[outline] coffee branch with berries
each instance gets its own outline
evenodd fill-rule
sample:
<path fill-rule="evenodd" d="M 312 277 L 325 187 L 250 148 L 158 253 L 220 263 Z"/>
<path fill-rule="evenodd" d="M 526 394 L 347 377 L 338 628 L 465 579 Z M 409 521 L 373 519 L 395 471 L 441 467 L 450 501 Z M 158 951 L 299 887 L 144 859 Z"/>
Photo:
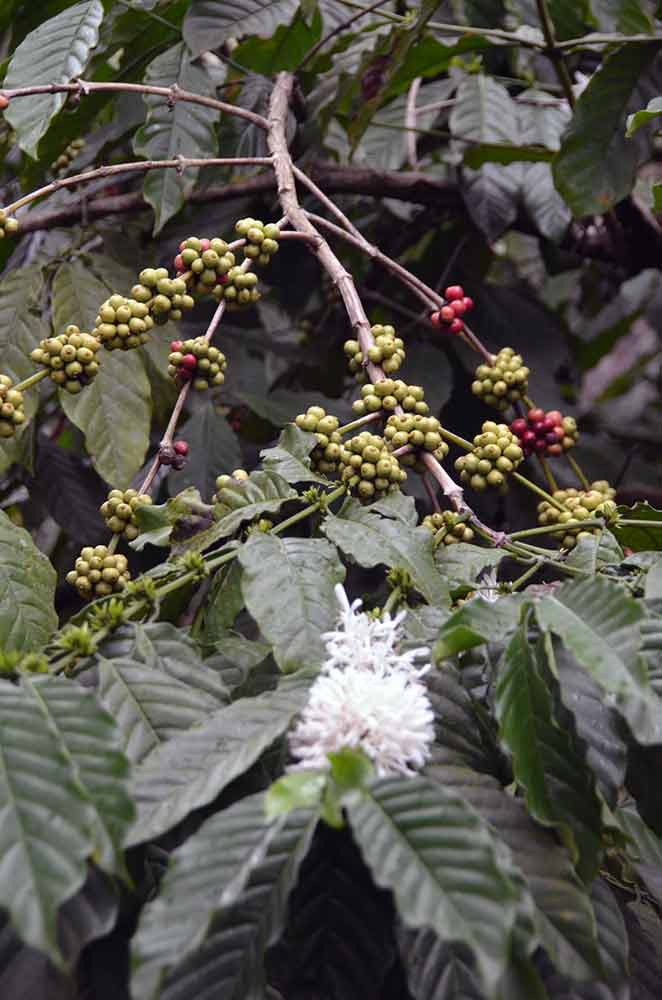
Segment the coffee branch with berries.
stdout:
<path fill-rule="evenodd" d="M 160 598 L 203 577 L 236 557 L 237 549 L 196 553 L 174 563 L 163 581 L 131 580 L 126 555 L 115 552 L 120 540 L 133 544 L 140 534 L 140 510 L 150 505 L 163 467 L 182 468 L 188 459 L 189 444 L 175 436 L 189 393 L 217 392 L 225 383 L 228 364 L 221 347 L 215 344 L 225 311 L 253 307 L 260 297 L 259 273 L 288 240 L 304 241 L 334 285 L 342 301 L 351 332 L 343 346 L 348 368 L 361 390 L 352 405 L 356 418 L 345 424 L 317 404 L 295 417 L 293 425 L 315 437 L 309 456 L 310 471 L 327 486 L 299 494 L 303 509 L 278 524 L 261 517 L 250 530 L 281 532 L 307 517 L 321 512 L 348 493 L 366 505 L 404 487 L 410 473 L 421 476 L 433 510 L 421 522 L 433 533 L 435 546 L 477 541 L 501 547 L 526 566 L 526 578 L 548 565 L 574 576 L 582 571 L 565 563 L 565 556 L 580 539 L 618 521 L 614 489 L 605 481 L 590 482 L 571 453 L 579 438 L 574 418 L 537 407 L 529 394 L 529 369 L 522 356 L 506 345 L 492 355 L 468 325 L 467 317 L 477 305 L 460 284 L 448 284 L 442 295 L 369 242 L 332 200 L 292 160 L 285 128 L 295 79 L 282 72 L 273 87 L 268 119 L 173 88 L 131 87 L 169 100 L 207 104 L 247 119 L 265 131 L 270 156 L 254 158 L 149 161 L 104 167 L 57 179 L 0 210 L 0 237 L 20 232 L 20 219 L 13 213 L 61 188 L 127 170 L 183 169 L 204 165 L 257 165 L 273 170 L 283 217 L 274 223 L 246 217 L 236 222 L 234 241 L 217 236 L 189 237 L 180 243 L 171 268 L 144 268 L 127 294 L 117 291 L 100 304 L 93 329 L 86 333 L 73 324 L 43 341 L 30 353 L 37 371 L 16 385 L 8 375 L 0 374 L 0 437 L 13 437 L 25 423 L 24 393 L 49 377 L 62 393 L 81 394 L 96 377 L 106 351 L 140 350 L 160 325 L 180 319 L 203 301 L 216 302 L 215 312 L 203 335 L 171 341 L 167 372 L 179 390 L 168 425 L 142 483 L 134 489 L 111 489 L 99 512 L 112 536 L 108 545 L 84 546 L 67 579 L 84 600 L 94 600 L 90 619 L 104 635 L 114 615 L 141 616 Z M 354 246 L 387 269 L 424 307 L 434 334 L 464 340 L 480 358 L 470 390 L 508 422 L 486 421 L 471 442 L 442 425 L 425 400 L 425 388 L 396 377 L 406 361 L 406 343 L 391 323 L 371 324 L 352 276 L 326 238 L 325 232 Z M 464 490 L 505 492 L 513 481 L 537 495 L 539 526 L 507 536 L 482 523 L 464 497 Z M 251 477 L 245 470 L 220 470 L 209 516 L 220 517 L 225 491 L 245 488 Z M 2 94 L 2 106 L 27 94 L 126 88 L 120 85 L 88 85 L 80 82 L 48 88 L 27 88 Z M 578 488 L 559 489 L 550 462 L 565 458 L 579 481 Z M 76 640 L 59 640 L 58 670 L 70 664 L 83 643 L 78 630 Z M 333 219 L 306 210 L 298 199 L 297 184 L 314 196 Z M 530 458 L 538 462 L 546 485 L 522 474 L 521 469 Z M 531 534 L 546 534 L 554 548 L 543 549 L 523 540 Z M 464 452 L 454 461 L 455 479 L 446 466 L 450 443 Z M 439 492 L 447 499 L 450 509 L 440 507 Z"/>

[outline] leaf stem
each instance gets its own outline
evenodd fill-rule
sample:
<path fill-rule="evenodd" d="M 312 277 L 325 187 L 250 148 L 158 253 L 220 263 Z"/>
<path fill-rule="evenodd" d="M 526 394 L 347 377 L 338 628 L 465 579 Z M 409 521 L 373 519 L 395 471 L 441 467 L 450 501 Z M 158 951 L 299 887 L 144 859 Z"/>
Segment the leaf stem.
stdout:
<path fill-rule="evenodd" d="M 559 524 L 526 529 L 512 533 L 509 537 L 514 540 L 540 535 L 562 533 L 579 525 L 583 528 L 588 527 L 604 527 L 604 520 L 596 518 L 583 520 L 574 524 Z"/>
<path fill-rule="evenodd" d="M 584 490 L 589 491 L 591 487 L 589 482 L 583 471 L 574 457 L 568 452 L 564 452 L 564 455 L 567 461 L 578 478 Z"/>
<path fill-rule="evenodd" d="M 533 492 L 562 512 L 566 512 L 567 509 L 563 503 L 558 500 L 542 488 L 517 471 L 510 473 L 514 480 Z"/>
<path fill-rule="evenodd" d="M 17 390 L 23 392 L 39 382 L 49 375 L 49 371 L 46 367 L 41 369 L 12 387 Z"/>
<path fill-rule="evenodd" d="M 542 560 L 536 560 L 514 581 L 510 585 L 511 591 L 516 591 L 520 587 L 531 577 L 542 568 Z"/>

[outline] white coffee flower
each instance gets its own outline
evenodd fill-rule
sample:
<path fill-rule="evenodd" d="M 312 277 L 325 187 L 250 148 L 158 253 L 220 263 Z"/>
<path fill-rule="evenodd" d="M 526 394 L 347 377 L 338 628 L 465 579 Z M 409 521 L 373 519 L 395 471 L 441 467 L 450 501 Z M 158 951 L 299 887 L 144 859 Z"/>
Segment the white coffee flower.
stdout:
<path fill-rule="evenodd" d="M 369 671 L 384 676 L 396 671 L 403 671 L 419 678 L 430 669 L 429 663 L 418 665 L 416 661 L 428 656 L 430 650 L 425 646 L 401 652 L 397 649 L 403 638 L 402 622 L 406 616 L 406 611 L 400 611 L 393 619 L 387 611 L 381 619 L 372 619 L 364 612 L 360 611 L 362 601 L 358 599 L 350 603 L 343 587 L 337 584 L 335 591 L 340 608 L 338 629 L 322 634 L 329 655 L 322 669 L 342 668 L 352 668 Z"/>
<path fill-rule="evenodd" d="M 297 760 L 295 768 L 318 769 L 329 768 L 327 753 L 347 748 L 362 750 L 372 761 L 379 776 L 394 774 L 412 775 L 423 766 L 430 754 L 430 746 L 434 737 L 433 714 L 425 687 L 409 673 L 400 670 L 385 674 L 354 667 L 330 667 L 315 681 L 301 718 L 289 737 L 290 751 Z"/>

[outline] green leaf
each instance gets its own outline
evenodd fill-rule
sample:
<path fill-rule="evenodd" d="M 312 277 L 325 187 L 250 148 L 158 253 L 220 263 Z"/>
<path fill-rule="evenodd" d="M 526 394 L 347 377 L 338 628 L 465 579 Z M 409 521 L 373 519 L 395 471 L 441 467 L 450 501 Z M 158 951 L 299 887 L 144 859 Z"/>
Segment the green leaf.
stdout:
<path fill-rule="evenodd" d="M 268 644 L 257 640 L 250 640 L 238 633 L 226 632 L 215 640 L 216 651 L 204 661 L 207 665 L 218 673 L 221 680 L 231 693 L 233 699 L 261 693 L 277 681 L 277 668 L 273 664 L 273 670 L 270 658 L 271 648 Z M 252 682 L 258 677 L 257 683 L 262 685 L 258 690 Z M 272 674 L 272 683 L 267 680 L 267 674 Z M 261 678 L 265 679 L 264 685 Z"/>
<path fill-rule="evenodd" d="M 443 941 L 432 931 L 426 928 L 414 932 L 403 927 L 398 935 L 401 959 L 406 972 L 409 991 L 414 1000 L 455 1000 L 460 997 L 464 1000 L 484 1000 L 485 995 L 481 989 L 470 954 L 466 948 Z"/>
<path fill-rule="evenodd" d="M 144 909 L 134 944 L 134 995 L 149 998 L 160 996 L 167 1000 L 184 995 L 190 1000 L 201 999 L 207 991 L 204 984 L 212 981 L 218 996 L 238 998 L 265 996 L 263 963 L 265 950 L 278 939 L 285 922 L 289 896 L 297 881 L 300 866 L 307 853 L 317 822 L 317 813 L 303 809 L 269 823 L 265 816 L 263 794 L 247 798 L 209 819 L 172 855 L 159 898 Z"/>
<path fill-rule="evenodd" d="M 589 580 L 569 583 L 558 589 L 553 596 L 544 596 L 535 606 L 535 613 L 541 628 L 554 632 L 601 688 L 606 704 L 616 709 L 626 720 L 636 740 L 643 745 L 659 743 L 662 739 L 662 703 L 650 687 L 644 661 L 638 657 L 641 640 L 639 625 L 644 615 L 642 606 L 629 596 L 625 588 L 602 577 Z"/>
<path fill-rule="evenodd" d="M 116 859 L 127 823 L 131 820 L 131 805 L 125 793 L 126 761 L 116 748 L 115 727 L 110 717 L 99 707 L 93 694 L 66 680 L 50 677 L 24 679 L 20 686 L 0 681 L 0 706 L 3 722 L 0 732 L 0 796 L 3 818 L 0 834 L 0 849 L 3 860 L 0 903 L 8 912 L 13 927 L 24 942 L 48 954 L 57 965 L 61 960 L 56 933 L 56 920 L 59 907 L 82 887 L 87 873 L 86 859 L 93 856 L 111 871 L 117 870 Z"/>
<path fill-rule="evenodd" d="M 192 811 L 213 801 L 220 792 L 250 767 L 273 742 L 281 736 L 307 700 L 312 678 L 300 674 L 282 680 L 277 689 L 255 698 L 241 699 L 209 716 L 206 721 L 174 737 L 150 754 L 134 771 L 132 789 L 138 812 L 128 839 L 130 845 L 139 844 L 158 836 L 174 826 Z"/>
<path fill-rule="evenodd" d="M 87 0 L 69 7 L 41 24 L 24 39 L 13 54 L 3 85 L 7 89 L 69 82 L 82 75 L 91 53 L 98 41 L 98 30 L 104 15 L 102 4 L 97 0 Z M 46 131 L 52 118 L 64 105 L 66 93 L 27 96 L 12 101 L 4 113 L 5 118 L 16 132 L 18 144 L 36 160 L 39 141 Z"/>
<path fill-rule="evenodd" d="M 173 535 L 183 547 L 186 540 L 206 530 L 212 521 L 213 506 L 203 502 L 197 489 L 191 486 L 186 488 L 163 504 L 142 505 L 136 512 L 136 520 L 141 533 L 130 545 L 139 552 L 148 544 L 159 546 L 171 546 Z"/>
<path fill-rule="evenodd" d="M 0 649 L 24 652 L 39 649 L 57 627 L 58 620 L 54 607 L 56 573 L 47 557 L 36 548 L 29 533 L 14 524 L 4 512 L 0 510 Z"/>
<path fill-rule="evenodd" d="M 644 551 L 662 551 L 662 511 L 655 509 L 646 501 L 636 503 L 633 507 L 619 506 L 618 510 L 619 518 L 630 520 L 658 522 L 660 527 L 645 525 L 621 525 L 617 523 L 613 529 L 616 536 L 621 545 L 631 549 L 635 552 Z"/>
<path fill-rule="evenodd" d="M 311 471 L 309 456 L 317 441 L 314 434 L 303 431 L 294 424 L 289 424 L 281 433 L 277 445 L 261 451 L 260 455 L 264 469 L 274 471 L 289 483 L 294 484 L 305 482 L 327 483 L 324 478 Z"/>
<path fill-rule="evenodd" d="M 345 571 L 334 547 L 322 539 L 310 539 L 253 533 L 241 549 L 238 557 L 243 568 L 242 591 L 246 607 L 259 626 L 262 634 L 273 646 L 275 659 L 283 672 L 290 673 L 304 667 L 320 667 L 327 654 L 320 634 L 332 628 L 336 615 L 335 585 L 344 581 Z"/>
<path fill-rule="evenodd" d="M 342 509 L 339 516 L 329 515 L 325 518 L 322 528 L 326 536 L 346 554 L 364 568 L 371 568 L 378 565 L 404 569 L 409 573 L 415 586 L 429 603 L 447 606 L 449 600 L 447 584 L 434 564 L 432 535 L 427 528 L 405 529 L 395 520 L 382 517 L 371 507 L 364 507 L 354 500 L 350 500 Z"/>
<path fill-rule="evenodd" d="M 378 885 L 393 891 L 398 912 L 406 924 L 413 928 L 430 927 L 444 941 L 469 945 L 475 958 L 487 996 L 494 996 L 494 987 L 508 961 L 514 924 L 520 902 L 518 889 L 503 868 L 502 855 L 492 832 L 475 811 L 456 794 L 424 777 L 382 779 L 368 789 L 350 794 L 346 801 L 348 815 L 354 836 Z"/>
<path fill-rule="evenodd" d="M 199 637 L 202 645 L 212 645 L 225 638 L 226 630 L 232 627 L 238 615 L 244 607 L 244 600 L 241 588 L 242 567 L 235 559 L 227 565 L 220 568 L 213 578 L 208 598 L 203 611 Z"/>
<path fill-rule="evenodd" d="M 571 220 L 571 213 L 555 187 L 550 164 L 539 164 L 521 170 L 521 195 L 524 206 L 542 235 L 554 241 L 559 241 L 565 233 Z M 558 150 L 562 136 L 572 115 L 566 106 L 557 104 L 549 106 L 548 94 L 535 90 L 528 90 L 519 96 L 518 107 L 518 123 L 521 142 L 542 144 L 550 150 Z"/>
<path fill-rule="evenodd" d="M 655 45 L 624 45 L 607 57 L 578 100 L 571 123 L 553 166 L 555 184 L 575 217 L 606 212 L 630 193 L 634 182 L 639 153 L 635 145 L 626 143 L 624 129 L 624 115 L 631 95 L 642 73 L 647 69 L 657 50 Z"/>
<path fill-rule="evenodd" d="M 573 855 L 580 875 L 588 883 L 596 876 L 601 854 L 601 804 L 596 794 L 593 777 L 586 764 L 584 752 L 572 730 L 562 726 L 556 716 L 553 694 L 546 682 L 542 641 L 535 646 L 530 643 L 527 626 L 524 622 L 510 641 L 501 661 L 496 688 L 495 712 L 499 723 L 501 738 L 512 754 L 515 779 L 523 789 L 531 816 L 543 825 L 555 827 Z"/>
<path fill-rule="evenodd" d="M 239 38 L 250 35 L 271 36 L 279 26 L 289 24 L 296 14 L 299 4 L 294 0 L 193 0 L 184 22 L 183 30 L 184 38 L 194 55 L 198 55 L 203 51 L 220 47 L 229 38 Z"/>
<path fill-rule="evenodd" d="M 218 152 L 218 143 L 214 126 L 220 116 L 218 110 L 190 103 L 175 102 L 172 108 L 160 97 L 145 95 L 148 114 L 145 123 L 134 135 L 133 148 L 136 155 L 150 160 L 173 159 L 180 155 L 192 158 L 215 157 Z M 183 90 L 210 97 L 215 95 L 216 87 L 203 68 L 193 64 L 191 54 L 183 43 L 179 43 L 160 55 L 148 65 L 144 78 L 145 84 L 162 87 L 178 86 Z M 147 172 L 144 183 L 144 199 L 155 209 L 154 234 L 159 233 L 167 221 L 180 210 L 195 186 L 199 170 L 188 168 L 182 174 L 170 169 Z"/>
<path fill-rule="evenodd" d="M 487 642 L 504 640 L 515 628 L 520 616 L 523 600 L 519 594 L 507 597 L 503 597 L 492 603 L 478 597 L 464 605 L 449 618 L 443 625 L 434 649 L 434 658 L 437 663 L 444 659 Z"/>
<path fill-rule="evenodd" d="M 586 34 L 589 28 L 596 25 L 591 10 L 590 0 L 549 0 L 548 8 L 554 27 L 557 40 L 573 39 Z"/>
<path fill-rule="evenodd" d="M 247 480 L 234 482 L 216 493 L 217 501 L 214 508 L 215 522 L 206 530 L 195 535 L 189 540 L 175 547 L 189 550 L 202 551 L 218 541 L 236 533 L 245 522 L 254 520 L 266 514 L 276 513 L 286 501 L 298 497 L 297 492 L 291 488 L 281 476 L 271 471 L 254 471 Z"/>
<path fill-rule="evenodd" d="M 149 382 L 139 352 L 133 351 L 129 362 L 124 351 L 107 352 L 101 351 L 99 371 L 93 382 L 75 397 L 65 392 L 61 393 L 61 404 L 68 417 L 85 435 L 86 447 L 100 475 L 114 487 L 125 488 L 142 465 L 148 447 L 151 411 Z M 84 330 L 92 329 L 99 306 L 110 294 L 106 286 L 93 277 L 81 260 L 59 266 L 53 282 L 54 327 L 59 331 L 72 322 Z"/>
<path fill-rule="evenodd" d="M 488 568 L 496 568 L 504 558 L 505 554 L 503 550 L 494 548 L 490 549 L 462 542 L 458 542 L 450 545 L 439 544 L 435 550 L 435 562 L 441 574 L 447 578 L 451 591 L 463 585 L 475 585 L 481 573 Z"/>
<path fill-rule="evenodd" d="M 566 564 L 594 575 L 600 570 L 607 566 L 614 566 L 620 563 L 624 557 L 623 552 L 614 535 L 607 529 L 601 529 L 598 533 L 580 539 L 570 553 L 566 560 Z"/>
<path fill-rule="evenodd" d="M 272 784 L 266 794 L 264 802 L 264 811 L 268 820 L 272 820 L 279 816 L 286 815 L 299 808 L 318 809 L 328 780 L 327 774 L 320 771 L 296 771 L 282 777 Z"/>
<path fill-rule="evenodd" d="M 647 888 L 660 904 L 662 900 L 662 839 L 656 835 L 642 819 L 634 803 L 630 803 L 615 810 L 615 818 L 629 839 L 625 849 L 626 856 Z"/>
<path fill-rule="evenodd" d="M 656 118 L 662 113 L 662 97 L 656 97 L 649 101 L 646 108 L 628 116 L 626 135 L 629 138 L 640 128 Z"/>
<path fill-rule="evenodd" d="M 489 76 L 479 74 L 467 76 L 460 84 L 449 120 L 451 133 L 459 139 L 463 138 L 479 144 L 515 146 L 519 143 L 517 108 L 506 89 Z M 520 180 L 520 168 L 516 164 L 503 168 L 500 164 L 487 163 L 475 171 L 465 170 L 463 194 L 471 218 L 490 241 L 495 239 L 514 221 L 517 211 L 516 203 Z"/>
<path fill-rule="evenodd" d="M 534 163 L 551 163 L 554 158 L 554 151 L 543 146 L 529 145 L 511 145 L 504 143 L 482 143 L 475 145 L 469 146 L 464 153 L 463 160 L 464 165 L 476 170 L 487 163 L 495 163 L 505 165 L 521 162 Z"/>
<path fill-rule="evenodd" d="M 662 213 L 662 183 L 656 183 L 652 185 L 653 205 L 653 211 L 657 214 Z"/>
<path fill-rule="evenodd" d="M 215 480 L 218 475 L 231 472 L 242 465 L 241 448 L 237 437 L 226 419 L 218 410 L 211 399 L 206 398 L 202 404 L 179 429 L 178 434 L 189 444 L 190 457 L 185 467 L 180 471 L 170 473 L 168 481 L 171 492 L 178 492 L 189 486 L 196 487 L 203 498 L 210 499 L 215 489 Z"/>
<path fill-rule="evenodd" d="M 17 269 L 9 272 L 0 282 L 0 350 L 2 354 L 2 371 L 17 382 L 33 374 L 36 368 L 29 358 L 30 351 L 39 345 L 40 340 L 50 335 L 50 328 L 44 317 L 42 300 L 44 287 L 44 281 L 41 268 L 36 266 Z M 18 434 L 10 439 L 0 439 L 0 471 L 4 471 L 13 463 L 21 460 L 29 435 L 24 438 L 24 431 L 19 430 Z M 37 411 L 39 400 L 38 392 L 32 390 L 24 394 L 24 409 L 27 418 L 32 418 Z"/>
<path fill-rule="evenodd" d="M 216 711 L 229 700 L 228 693 L 215 671 L 205 666 L 194 646 L 185 636 L 169 623 L 161 623 L 157 626 L 137 626 L 134 648 L 123 657 L 103 658 L 99 664 L 99 697 L 116 720 L 121 733 L 124 751 L 131 762 L 140 763 L 154 749 L 177 734 L 186 731 Z"/>

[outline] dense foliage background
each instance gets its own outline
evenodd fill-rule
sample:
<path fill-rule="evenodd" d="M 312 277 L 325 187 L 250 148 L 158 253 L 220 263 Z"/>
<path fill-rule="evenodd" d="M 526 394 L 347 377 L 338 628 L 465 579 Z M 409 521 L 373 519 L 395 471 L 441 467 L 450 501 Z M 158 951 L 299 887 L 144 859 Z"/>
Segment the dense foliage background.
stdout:
<path fill-rule="evenodd" d="M 234 312 L 203 296 L 178 322 L 157 323 L 137 350 L 99 350 L 99 373 L 76 394 L 46 378 L 25 386 L 25 421 L 0 441 L 0 995 L 9 999 L 373 1000 L 655 1000 L 662 973 L 662 808 L 657 771 L 662 760 L 661 220 L 662 6 L 651 0 L 384 0 L 228 0 L 5 0 L 0 11 L 0 198 L 9 218 L 0 247 L 0 372 L 22 386 L 37 371 L 30 352 L 72 324 L 91 332 L 103 301 L 128 294 L 145 268 L 168 268 L 189 236 L 237 240 L 236 220 L 282 221 L 279 252 L 256 270 L 261 298 Z M 331 772 L 288 776 L 288 735 L 328 654 L 322 636 L 336 621 L 335 583 L 375 615 L 407 608 L 404 645 L 429 646 L 434 667 L 425 678 L 436 738 L 422 773 L 376 778 L 359 751 L 335 756 Z M 393 324 L 407 351 L 400 378 L 419 386 L 452 445 L 447 459 L 410 469 L 402 490 L 365 504 L 320 472 L 316 436 L 292 422 L 314 404 L 350 424 L 359 390 L 342 345 L 352 337 L 370 344 L 370 324 Z M 476 366 L 508 345 L 524 357 L 534 404 L 577 420 L 578 447 L 545 465 L 529 457 L 508 491 L 456 491 L 454 461 L 486 420 L 502 419 L 472 392 Z M 599 507 L 583 538 L 533 532 L 541 496 L 598 480 L 612 484 L 616 502 Z M 128 588 L 86 604 L 66 579 L 84 547 L 118 544 L 132 577 Z M 172 342 L 206 334 L 228 359 L 224 384 L 191 393 L 167 374 Z M 114 539 L 99 511 L 110 490 L 142 487 L 154 501 L 137 515 L 137 538 Z M 460 283 L 473 301 L 469 337 L 455 336 L 431 317 L 447 286 Z M 461 514 L 470 540 L 447 546 L 421 521 L 440 505 Z"/>

